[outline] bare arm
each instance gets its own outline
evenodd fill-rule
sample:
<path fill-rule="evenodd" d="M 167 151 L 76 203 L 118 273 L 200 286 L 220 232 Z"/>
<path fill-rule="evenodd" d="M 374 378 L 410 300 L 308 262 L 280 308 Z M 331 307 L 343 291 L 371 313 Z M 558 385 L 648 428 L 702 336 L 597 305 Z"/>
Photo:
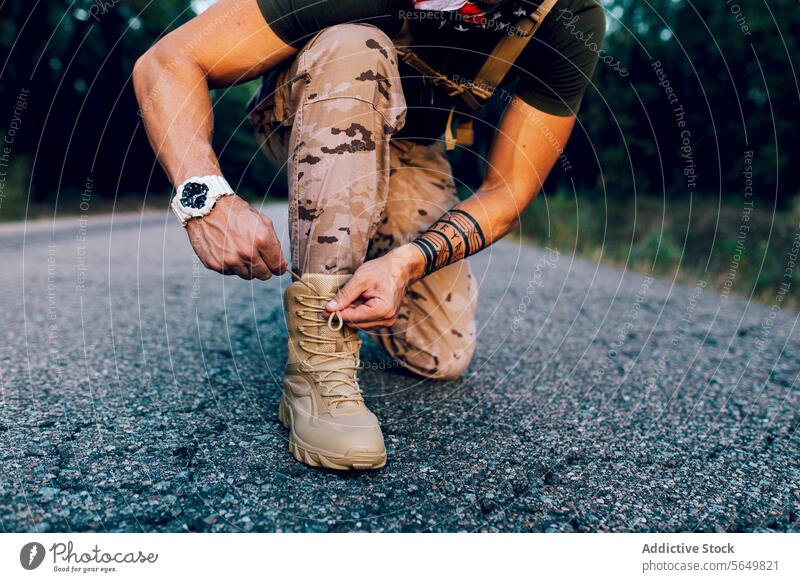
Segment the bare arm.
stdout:
<path fill-rule="evenodd" d="M 272 32 L 262 16 L 255 0 L 223 0 L 163 38 L 137 60 L 133 73 L 134 87 L 150 142 L 161 164 L 175 187 L 191 176 L 223 175 L 211 144 L 213 117 L 209 88 L 222 87 L 253 79 L 293 55 L 295 51 Z M 187 226 L 193 248 L 207 267 L 228 274 L 234 273 L 246 278 L 268 278 L 271 273 L 281 273 L 286 264 L 270 221 L 237 196 L 222 197 L 208 216 L 190 220 Z"/>
<path fill-rule="evenodd" d="M 383 257 L 364 263 L 336 298 L 337 305 L 328 308 L 341 311 L 344 320 L 365 328 L 391 325 L 407 286 L 429 273 L 477 252 L 497 241 L 516 227 L 521 213 L 534 199 L 566 144 L 575 122 L 575 116 L 561 117 L 546 114 L 516 98 L 508 107 L 501 121 L 489 154 L 489 166 L 482 186 L 474 195 L 457 205 L 432 226 L 430 230 L 416 240 L 395 249 Z M 362 305 L 347 307 L 360 296 L 364 300 Z"/>
<path fill-rule="evenodd" d="M 213 118 L 209 88 L 223 87 L 251 80 L 272 68 L 293 54 L 295 50 L 284 44 L 270 29 L 261 15 L 255 0 L 223 0 L 163 38 L 138 59 L 133 74 L 134 86 L 151 145 L 175 186 L 191 176 L 219 173 L 220 168 L 211 146 Z"/>
<path fill-rule="evenodd" d="M 575 121 L 574 116 L 564 117 L 549 115 L 515 99 L 508 108 L 497 131 L 490 151 L 487 173 L 481 188 L 471 197 L 459 204 L 413 243 L 424 257 L 424 269 L 420 272 L 420 264 L 415 260 L 415 276 L 419 277 L 481 250 L 503 237 L 517 226 L 520 214 L 535 198 L 567 142 Z M 452 241 L 448 246 L 442 234 Z M 463 237 L 465 244 L 459 246 Z"/>

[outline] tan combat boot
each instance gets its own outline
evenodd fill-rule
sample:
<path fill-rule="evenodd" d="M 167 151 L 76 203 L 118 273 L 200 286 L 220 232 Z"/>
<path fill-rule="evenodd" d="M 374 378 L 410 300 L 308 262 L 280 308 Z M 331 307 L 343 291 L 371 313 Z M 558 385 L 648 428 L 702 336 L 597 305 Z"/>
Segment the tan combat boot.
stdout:
<path fill-rule="evenodd" d="M 288 360 L 285 370 L 284 390 L 279 403 L 279 420 L 290 430 L 289 449 L 297 460 L 312 466 L 321 466 L 333 469 L 370 469 L 384 466 L 387 458 L 382 433 L 376 416 L 366 408 L 357 377 L 361 342 L 355 330 L 343 325 L 337 313 L 324 318 L 324 306 L 351 276 L 345 275 L 306 274 L 286 288 L 285 309 L 288 332 Z"/>

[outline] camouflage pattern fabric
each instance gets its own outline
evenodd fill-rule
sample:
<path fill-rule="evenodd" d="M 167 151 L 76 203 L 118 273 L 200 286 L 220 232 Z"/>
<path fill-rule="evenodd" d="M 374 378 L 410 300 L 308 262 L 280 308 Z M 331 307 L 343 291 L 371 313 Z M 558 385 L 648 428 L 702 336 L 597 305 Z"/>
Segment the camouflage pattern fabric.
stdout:
<path fill-rule="evenodd" d="M 413 240 L 458 202 L 452 172 L 442 144 L 426 145 L 406 140 L 392 140 L 391 135 L 403 127 L 406 110 L 393 44 L 383 32 L 371 25 L 349 24 L 325 28 L 307 43 L 292 64 L 279 75 L 274 93 L 261 97 L 249 114 L 266 157 L 286 172 L 290 194 L 289 220 L 293 267 L 302 273 L 351 274 L 365 260 L 378 257 L 395 247 Z M 476 286 L 468 262 L 462 261 L 435 272 L 410 287 L 393 326 L 376 334 L 379 342 L 400 364 L 421 375 L 434 378 L 455 378 L 465 371 L 474 351 Z"/>

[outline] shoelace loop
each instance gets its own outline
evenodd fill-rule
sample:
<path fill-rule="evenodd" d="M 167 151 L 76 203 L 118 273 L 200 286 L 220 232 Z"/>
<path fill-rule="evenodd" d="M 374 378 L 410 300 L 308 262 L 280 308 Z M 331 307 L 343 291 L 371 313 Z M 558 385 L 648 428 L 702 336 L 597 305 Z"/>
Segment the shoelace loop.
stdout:
<path fill-rule="evenodd" d="M 347 351 L 341 352 L 325 352 L 312 349 L 308 346 L 302 346 L 306 351 L 321 358 L 321 363 L 338 359 L 344 360 L 338 370 L 308 370 L 316 376 L 326 389 L 321 395 L 327 398 L 331 398 L 331 405 L 346 402 L 363 402 L 363 395 L 356 378 L 359 362 L 357 356 L 354 363 L 350 363 L 353 359 L 353 354 Z M 298 325 L 299 330 L 309 343 L 324 345 L 329 345 L 336 342 L 335 338 L 324 337 L 311 332 L 310 328 L 316 327 L 321 323 L 318 316 L 309 316 L 304 312 L 311 311 L 316 315 L 324 313 L 325 309 L 320 303 L 327 302 L 331 297 L 323 296 L 316 293 L 312 294 L 299 294 L 296 299 L 306 309 L 298 311 L 298 317 L 310 323 Z M 327 319 L 327 325 L 330 330 L 335 332 L 341 330 L 344 324 L 342 317 L 338 312 L 332 312 Z M 340 394 L 332 391 L 339 386 L 345 386 L 353 391 L 349 394 Z"/>
<path fill-rule="evenodd" d="M 332 312 L 328 318 L 328 326 L 331 331 L 337 331 L 341 330 L 344 324 L 341 316 L 339 312 Z M 334 327 L 331 325 L 334 319 L 334 318 L 338 318 L 338 326 Z"/>

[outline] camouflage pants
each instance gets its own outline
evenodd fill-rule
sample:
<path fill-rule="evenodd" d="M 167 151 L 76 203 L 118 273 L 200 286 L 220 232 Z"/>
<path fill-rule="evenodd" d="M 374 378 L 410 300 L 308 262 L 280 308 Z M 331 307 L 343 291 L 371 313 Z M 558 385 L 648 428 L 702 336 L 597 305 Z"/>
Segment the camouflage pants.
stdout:
<path fill-rule="evenodd" d="M 285 169 L 290 193 L 289 220 L 293 267 L 302 272 L 327 273 L 352 273 L 365 260 L 375 258 L 417 237 L 458 201 L 451 169 L 441 144 L 425 145 L 406 140 L 392 140 L 391 135 L 403 127 L 406 111 L 393 44 L 385 34 L 371 25 L 347 24 L 324 29 L 308 42 L 291 65 L 279 75 L 274 93 L 262 97 L 250 112 L 264 153 L 276 166 Z M 474 352 L 476 287 L 468 262 L 461 261 L 438 271 L 411 286 L 400 308 L 395 325 L 376 334 L 382 346 L 401 364 L 422 376 L 437 378 L 455 378 L 465 370 Z"/>

